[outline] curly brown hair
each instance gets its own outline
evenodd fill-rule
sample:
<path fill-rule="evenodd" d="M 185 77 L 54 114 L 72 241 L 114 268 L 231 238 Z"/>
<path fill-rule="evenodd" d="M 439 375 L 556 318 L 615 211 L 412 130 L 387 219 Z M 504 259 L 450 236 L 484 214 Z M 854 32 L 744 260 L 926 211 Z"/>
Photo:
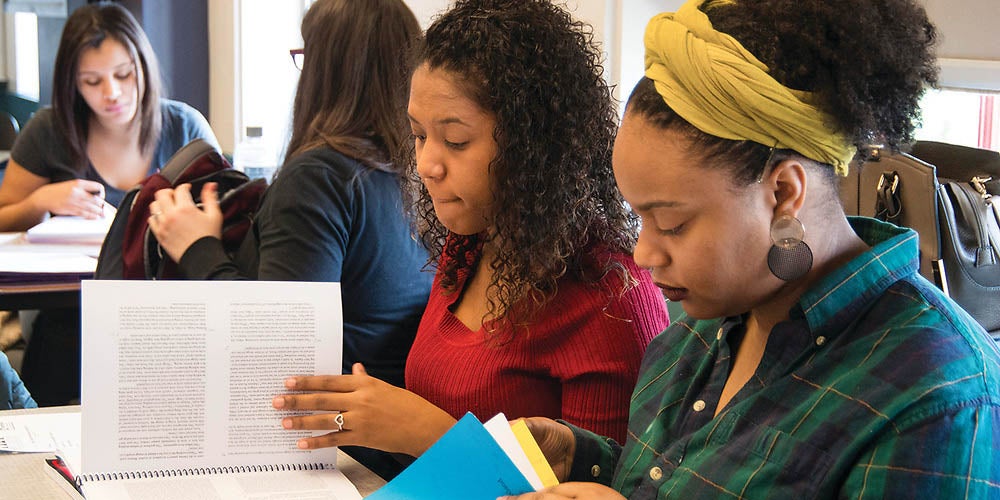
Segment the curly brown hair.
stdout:
<path fill-rule="evenodd" d="M 874 143 L 883 144 L 896 149 L 912 140 L 915 126 L 919 120 L 919 99 L 927 87 L 936 85 L 938 71 L 933 49 L 938 37 L 923 8 L 913 0 L 839 0 L 835 2 L 790 0 L 741 1 L 733 3 L 708 0 L 701 7 L 717 30 L 731 35 L 768 67 L 772 77 L 787 87 L 812 92 L 818 105 L 833 121 L 829 126 L 850 138 L 858 148 Z M 644 78 L 634 89 L 628 101 L 626 113 L 636 113 L 661 127 L 684 131 L 698 147 L 723 165 L 740 166 L 734 177 L 744 184 L 754 181 L 767 166 L 793 155 L 804 156 L 792 150 L 779 150 L 771 154 L 770 147 L 749 141 L 732 141 L 704 134 L 679 117 L 664 101 L 648 78 Z M 833 168 L 825 169 L 833 177 Z"/>
<path fill-rule="evenodd" d="M 547 0 L 460 0 L 431 24 L 414 63 L 455 74 L 470 98 L 497 118 L 494 133 L 498 153 L 489 165 L 496 208 L 490 226 L 496 233 L 497 254 L 492 263 L 495 270 L 491 283 L 490 315 L 511 321 L 528 319 L 520 315 L 536 311 L 555 294 L 557 280 L 566 274 L 585 281 L 596 281 L 614 266 L 595 257 L 597 250 L 631 253 L 637 234 L 637 221 L 626 208 L 614 181 L 611 159 L 618 117 L 609 87 L 602 77 L 603 68 L 590 25 L 574 20 L 566 10 Z M 437 264 L 443 288 L 454 290 L 461 272 L 474 264 L 470 258 L 482 243 L 483 235 L 466 236 L 450 233 L 435 216 L 431 199 L 419 179 L 411 153 L 408 172 L 411 200 L 421 239 L 429 250 L 431 265 Z M 625 286 L 631 284 L 631 277 L 623 275 Z"/>

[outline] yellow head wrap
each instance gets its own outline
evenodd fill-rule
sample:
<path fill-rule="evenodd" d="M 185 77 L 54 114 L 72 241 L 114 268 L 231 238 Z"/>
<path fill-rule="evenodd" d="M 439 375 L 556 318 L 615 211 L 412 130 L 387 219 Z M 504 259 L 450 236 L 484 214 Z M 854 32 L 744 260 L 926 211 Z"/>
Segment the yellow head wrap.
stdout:
<path fill-rule="evenodd" d="M 842 135 L 831 130 L 827 115 L 811 103 L 811 93 L 787 88 L 768 75 L 768 68 L 731 36 L 714 30 L 709 19 L 698 7 L 706 0 L 689 0 L 675 13 L 662 13 L 650 20 L 645 33 L 645 75 L 655 82 L 656 89 L 670 107 L 693 126 L 710 135 L 732 140 L 748 140 L 782 149 L 792 149 L 811 159 L 833 165 L 838 174 L 845 175 L 855 152 L 854 146 Z"/>

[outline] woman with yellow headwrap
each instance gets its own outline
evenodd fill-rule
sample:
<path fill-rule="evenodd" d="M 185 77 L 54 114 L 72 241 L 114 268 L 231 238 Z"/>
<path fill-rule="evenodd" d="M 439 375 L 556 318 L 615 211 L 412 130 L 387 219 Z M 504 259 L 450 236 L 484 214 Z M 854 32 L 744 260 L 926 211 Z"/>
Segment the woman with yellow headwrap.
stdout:
<path fill-rule="evenodd" d="M 918 273 L 917 233 L 871 219 L 846 217 L 839 200 L 837 174 L 846 174 L 859 145 L 876 141 L 898 147 L 911 139 L 923 87 L 935 83 L 934 29 L 915 0 L 690 0 L 677 11 L 655 17 L 646 30 L 646 76 L 633 91 L 615 144 L 614 169 L 619 189 L 643 222 L 634 260 L 648 269 L 669 300 L 680 301 L 686 313 L 649 345 L 632 399 L 628 438 L 623 446 L 577 427 L 535 417 L 528 422 L 561 480 L 572 481 L 522 498 L 1000 498 L 1000 353 L 980 325 Z"/>

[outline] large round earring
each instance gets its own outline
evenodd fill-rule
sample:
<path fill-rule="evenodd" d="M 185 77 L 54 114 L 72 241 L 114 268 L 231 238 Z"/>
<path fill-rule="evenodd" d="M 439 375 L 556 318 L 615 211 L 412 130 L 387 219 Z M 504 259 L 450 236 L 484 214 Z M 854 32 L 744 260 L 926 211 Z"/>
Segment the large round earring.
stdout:
<path fill-rule="evenodd" d="M 773 244 L 768 253 L 768 266 L 773 275 L 784 281 L 791 281 L 801 278 L 810 270 L 813 263 L 813 255 L 810 248 L 803 240 L 805 230 L 803 224 L 796 218 L 788 214 L 780 216 L 772 222 L 770 229 L 770 237 Z"/>

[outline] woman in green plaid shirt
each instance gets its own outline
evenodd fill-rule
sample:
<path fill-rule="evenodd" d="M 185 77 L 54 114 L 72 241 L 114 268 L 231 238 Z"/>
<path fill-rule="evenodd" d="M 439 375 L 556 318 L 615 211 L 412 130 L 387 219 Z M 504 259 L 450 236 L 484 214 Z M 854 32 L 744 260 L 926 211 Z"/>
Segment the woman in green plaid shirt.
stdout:
<path fill-rule="evenodd" d="M 634 260 L 649 269 L 669 300 L 681 301 L 686 313 L 649 345 L 632 399 L 628 435 L 624 447 L 582 429 L 547 419 L 528 420 L 563 484 L 522 498 L 1000 498 L 1000 353 L 975 320 L 918 274 L 917 233 L 871 219 L 846 217 L 839 202 L 837 173 L 844 176 L 860 145 L 875 142 L 893 146 L 910 142 L 922 90 L 936 81 L 935 30 L 916 0 L 690 0 L 677 11 L 654 17 L 646 31 L 646 76 L 632 92 L 615 146 L 614 167 L 620 190 L 643 222 Z"/>

